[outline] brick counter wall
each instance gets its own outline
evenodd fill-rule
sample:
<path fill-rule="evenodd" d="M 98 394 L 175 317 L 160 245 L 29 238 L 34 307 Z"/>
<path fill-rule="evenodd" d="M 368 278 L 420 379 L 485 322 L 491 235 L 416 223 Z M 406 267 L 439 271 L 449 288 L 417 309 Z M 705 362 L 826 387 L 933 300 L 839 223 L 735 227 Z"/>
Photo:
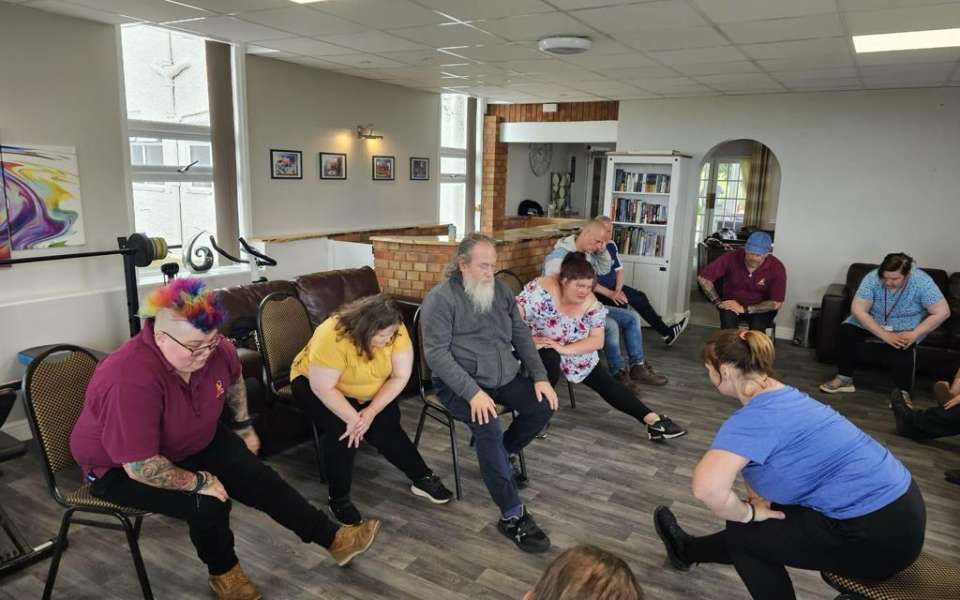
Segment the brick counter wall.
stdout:
<path fill-rule="evenodd" d="M 374 266 L 382 292 L 412 300 L 421 300 L 432 287 L 442 280 L 444 268 L 455 252 L 455 246 L 442 245 L 408 244 L 374 241 Z M 514 242 L 499 243 L 497 247 L 498 255 L 497 270 L 508 269 L 517 274 L 524 283 L 541 274 L 544 260 L 559 237 L 545 238 Z"/>

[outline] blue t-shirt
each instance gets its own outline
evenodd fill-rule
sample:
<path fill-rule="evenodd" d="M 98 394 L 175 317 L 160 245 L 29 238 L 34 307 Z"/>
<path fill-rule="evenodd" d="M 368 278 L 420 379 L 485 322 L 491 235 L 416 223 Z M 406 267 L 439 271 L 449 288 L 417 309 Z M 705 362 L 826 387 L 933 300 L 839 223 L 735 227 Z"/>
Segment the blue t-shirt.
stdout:
<path fill-rule="evenodd" d="M 864 277 L 856 293 L 856 297 L 872 302 L 869 312 L 872 318 L 881 326 L 890 326 L 893 331 L 911 331 L 929 315 L 926 308 L 944 299 L 943 294 L 931 277 L 922 270 L 915 267 L 900 290 L 887 290 L 883 285 L 877 269 L 870 272 Z M 845 322 L 863 328 L 852 314 Z"/>
<path fill-rule="evenodd" d="M 777 504 L 804 506 L 836 519 L 849 519 L 865 515 L 888 505 L 906 492 L 911 482 L 911 475 L 904 465 L 885 448 L 834 410 L 792 387 L 784 388 L 755 395 L 748 405 L 735 412 L 722 426 L 713 441 L 712 448 L 726 450 L 750 460 L 742 472 L 744 479 L 762 497 Z"/>
<path fill-rule="evenodd" d="M 616 288 L 617 272 L 623 268 L 619 258 L 617 245 L 613 241 L 609 241 L 606 246 L 606 250 L 609 254 L 612 261 L 612 265 L 610 271 L 603 274 L 597 272 L 597 282 L 602 286 L 612 290 Z"/>

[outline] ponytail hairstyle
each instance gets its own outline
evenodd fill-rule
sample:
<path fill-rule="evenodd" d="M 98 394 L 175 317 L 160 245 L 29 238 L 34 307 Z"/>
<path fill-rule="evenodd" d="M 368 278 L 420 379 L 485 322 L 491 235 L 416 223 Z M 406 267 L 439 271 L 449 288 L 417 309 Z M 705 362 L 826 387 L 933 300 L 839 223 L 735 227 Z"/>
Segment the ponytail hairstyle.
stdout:
<path fill-rule="evenodd" d="M 619 557 L 594 546 L 582 545 L 568 549 L 558 556 L 548 567 L 530 594 L 531 600 L 644 600 L 643 592 L 629 566 Z"/>
<path fill-rule="evenodd" d="M 878 270 L 881 278 L 885 272 L 897 272 L 906 277 L 911 273 L 915 259 L 905 253 L 901 252 L 886 254 Z"/>
<path fill-rule="evenodd" d="M 772 377 L 776 377 L 773 367 L 775 356 L 774 345 L 764 332 L 750 330 L 740 331 L 733 329 L 719 331 L 710 337 L 704 345 L 702 354 L 705 364 L 710 364 L 719 374 L 721 365 L 726 364 L 732 365 L 745 375 L 754 375 Z"/>

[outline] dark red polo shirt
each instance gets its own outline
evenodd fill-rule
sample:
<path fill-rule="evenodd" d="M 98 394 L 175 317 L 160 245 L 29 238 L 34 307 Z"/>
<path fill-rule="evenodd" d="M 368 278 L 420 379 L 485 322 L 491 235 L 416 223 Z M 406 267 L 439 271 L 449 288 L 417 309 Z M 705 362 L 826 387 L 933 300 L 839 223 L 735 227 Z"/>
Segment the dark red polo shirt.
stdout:
<path fill-rule="evenodd" d="M 144 322 L 142 331 L 104 359 L 98 366 L 87 389 L 84 406 L 71 436 L 71 452 L 85 474 L 93 472 L 98 478 L 110 469 L 160 454 L 173 462 L 182 460 L 205 449 L 213 439 L 229 386 L 241 376 L 241 366 L 234 346 L 225 338 L 210 356 L 204 367 L 192 374 L 188 385 L 163 357 L 154 340 L 153 320 Z"/>
<path fill-rule="evenodd" d="M 772 255 L 768 255 L 760 267 L 750 274 L 745 265 L 745 250 L 739 249 L 722 255 L 702 270 L 700 276 L 712 282 L 722 278 L 722 300 L 734 300 L 746 307 L 770 300 L 782 303 L 785 299 L 786 281 L 786 272 L 782 263 Z"/>

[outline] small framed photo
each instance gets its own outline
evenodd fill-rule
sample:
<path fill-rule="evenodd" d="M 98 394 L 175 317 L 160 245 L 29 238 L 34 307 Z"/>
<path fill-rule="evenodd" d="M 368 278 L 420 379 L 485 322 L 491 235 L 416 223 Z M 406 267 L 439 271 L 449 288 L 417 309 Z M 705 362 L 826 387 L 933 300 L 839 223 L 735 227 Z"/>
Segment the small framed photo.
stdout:
<path fill-rule="evenodd" d="M 429 158 L 423 157 L 410 157 L 410 180 L 426 181 L 430 179 L 429 168 Z"/>
<path fill-rule="evenodd" d="M 322 152 L 319 154 L 320 164 L 320 179 L 347 180 L 347 159 L 346 154 L 336 153 L 326 153 Z"/>
<path fill-rule="evenodd" d="M 271 179 L 302 179 L 303 175 L 302 168 L 302 151 L 271 149 L 270 154 Z"/>
<path fill-rule="evenodd" d="M 395 180 L 395 156 L 372 156 L 372 180 Z"/>

